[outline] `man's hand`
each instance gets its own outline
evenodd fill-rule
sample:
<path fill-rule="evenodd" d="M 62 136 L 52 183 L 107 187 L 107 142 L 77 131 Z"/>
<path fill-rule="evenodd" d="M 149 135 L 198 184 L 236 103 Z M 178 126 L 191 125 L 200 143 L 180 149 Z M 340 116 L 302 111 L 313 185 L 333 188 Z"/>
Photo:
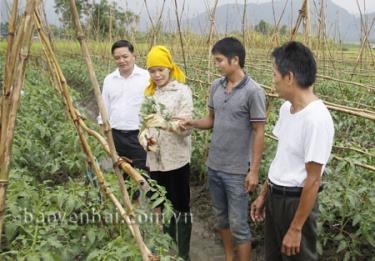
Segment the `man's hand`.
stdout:
<path fill-rule="evenodd" d="M 281 252 L 286 255 L 289 256 L 296 255 L 300 252 L 301 236 L 301 230 L 299 229 L 292 228 L 290 227 L 287 232 L 283 239 L 282 244 Z"/>
<path fill-rule="evenodd" d="M 258 185 L 259 180 L 258 175 L 258 173 L 254 171 L 250 170 L 246 177 L 245 182 L 245 188 L 246 192 L 251 192 L 255 191 Z"/>
<path fill-rule="evenodd" d="M 250 215 L 252 220 L 257 223 L 263 222 L 265 218 L 265 209 L 264 204 L 265 206 L 265 200 L 264 196 L 259 195 L 257 198 L 251 205 L 250 210 Z"/>
<path fill-rule="evenodd" d="M 179 117 L 175 117 L 172 119 L 177 120 L 178 120 L 178 124 L 181 129 L 184 130 L 189 130 L 193 128 L 194 128 L 194 120 L 192 119 Z"/>

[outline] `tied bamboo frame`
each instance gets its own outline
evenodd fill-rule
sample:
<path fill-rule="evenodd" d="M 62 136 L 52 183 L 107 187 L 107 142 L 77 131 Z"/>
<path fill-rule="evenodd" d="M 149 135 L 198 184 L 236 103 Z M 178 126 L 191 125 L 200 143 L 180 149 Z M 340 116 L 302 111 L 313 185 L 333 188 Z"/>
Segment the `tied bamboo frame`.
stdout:
<path fill-rule="evenodd" d="M 90 129 L 88 129 L 83 120 L 79 115 L 79 111 L 76 111 L 78 121 L 84 131 L 85 131 L 90 135 L 92 135 L 99 139 L 101 144 L 104 146 L 108 154 L 110 154 L 110 150 L 109 146 L 106 142 L 106 140 L 102 138 L 99 134 L 94 131 Z M 360 112 L 354 108 L 351 108 L 347 107 L 343 109 L 341 106 L 337 106 L 337 104 L 332 104 L 332 109 L 335 109 L 343 113 L 350 114 L 360 117 L 366 116 L 364 117 L 367 118 L 368 114 L 357 113 Z M 367 88 L 369 92 L 373 91 L 373 87 L 366 85 L 363 84 L 346 81 L 344 81 L 330 77 L 326 76 L 321 76 L 321 78 L 331 80 L 339 81 L 345 83 L 351 83 L 360 87 Z M 274 93 L 269 93 L 270 98 L 271 97 L 275 97 Z M 9 40 L 10 42 L 10 38 L 14 36 L 14 31 L 13 29 L 13 34 L 10 34 Z M 347 160 L 341 158 L 335 157 L 339 160 Z M 14 41 L 19 44 L 22 41 Z M 11 61 L 15 62 L 15 58 Z M 204 82 L 199 82 L 200 85 Z M 369 116 L 371 117 L 374 115 L 373 114 Z M 14 1 L 15 4 L 18 1 Z M 11 32 L 11 29 L 9 29 L 9 32 Z M 8 45 L 9 49 L 11 45 Z M 357 65 L 359 61 L 356 61 Z M 7 63 L 7 66 L 11 64 Z M 372 167 L 372 170 L 374 170 L 374 167 Z M 12 22 L 11 24 L 10 22 L 10 28 L 11 26 Z M 361 62 L 362 65 L 362 59 L 360 62 Z M 372 119 L 374 118 L 369 118 L 370 119 L 374 120 Z M 370 26 L 371 30 L 372 26 Z M 13 50 L 15 50 L 14 47 Z"/>
<path fill-rule="evenodd" d="M 4 214 L 6 203 L 6 193 L 9 177 L 11 153 L 11 149 L 14 135 L 17 111 L 19 106 L 21 89 L 25 75 L 25 69 L 27 60 L 29 53 L 34 27 L 32 16 L 35 7 L 39 1 L 37 0 L 30 0 L 27 3 L 24 15 L 21 22 L 19 32 L 14 40 L 14 36 L 16 29 L 16 18 L 18 3 L 18 1 L 14 1 L 12 9 L 12 16 L 10 20 L 9 28 L 11 32 L 10 38 L 8 38 L 8 44 L 12 44 L 7 49 L 7 53 L 6 57 L 7 64 L 5 68 L 5 77 L 3 87 L 3 93 L 1 97 L 1 122 L 0 145 L 0 250 L 2 246 L 1 241 L 1 236 L 3 232 Z"/>
<path fill-rule="evenodd" d="M 66 82 L 52 49 L 49 41 L 40 27 L 41 24 L 39 20 L 39 26 L 38 30 L 42 41 L 44 53 L 47 58 L 48 63 L 51 73 L 55 76 L 57 86 L 63 96 L 64 102 L 66 105 L 69 115 L 73 121 L 80 139 L 82 148 L 88 158 L 89 163 L 97 177 L 102 190 L 111 200 L 128 226 L 139 247 L 142 256 L 142 260 L 157 260 L 157 258 L 153 256 L 151 252 L 144 243 L 137 223 L 136 222 L 134 217 L 133 208 L 120 171 L 117 166 L 115 170 L 119 180 L 121 194 L 126 207 L 127 211 L 122 207 L 120 203 L 113 194 L 108 190 L 102 173 L 94 158 L 86 138 L 83 133 L 83 130 L 87 130 L 96 137 L 99 135 L 86 127 L 83 123 L 82 119 L 77 111 L 74 107 L 70 96 Z M 105 146 L 106 152 L 109 147 L 112 158 L 116 160 L 115 165 L 121 167 L 134 178 L 138 173 L 127 163 L 120 159 L 116 153 L 112 153 L 111 143 L 109 143 Z M 36 15 L 36 18 L 40 20 L 40 16 Z M 103 138 L 99 139 L 105 144 Z M 112 146 L 114 146 L 112 140 Z"/>
<path fill-rule="evenodd" d="M 0 165 L 1 169 L 0 178 L 0 236 L 2 231 L 5 205 L 6 186 L 8 182 L 9 175 L 10 151 L 14 133 L 15 121 L 19 103 L 21 89 L 24 77 L 26 62 L 31 45 L 31 40 L 35 27 L 37 28 L 49 69 L 54 80 L 56 89 L 61 96 L 66 107 L 68 113 L 75 126 L 77 133 L 80 139 L 82 148 L 88 158 L 88 162 L 96 175 L 101 189 L 109 198 L 113 203 L 128 226 L 140 249 L 142 260 L 158 260 L 159 258 L 153 255 L 144 242 L 134 216 L 133 208 L 122 177 L 119 166 L 142 186 L 146 191 L 148 188 L 148 184 L 140 174 L 114 152 L 114 147 L 113 140 L 108 142 L 97 133 L 86 126 L 78 111 L 74 108 L 72 99 L 69 93 L 67 84 L 52 48 L 50 40 L 42 29 L 42 19 L 39 10 L 39 0 L 30 0 L 27 5 L 24 17 L 17 35 L 14 46 L 8 47 L 6 74 L 8 76 L 3 88 L 4 92 L 1 98 L 1 112 L 2 118 L 1 130 Z M 104 148 L 107 153 L 110 154 L 115 162 L 115 170 L 119 177 L 120 189 L 124 202 L 126 206 L 126 210 L 107 187 L 105 183 L 104 177 L 95 159 L 84 133 L 85 131 L 97 138 Z M 9 27 L 15 30 L 15 18 Z M 13 10 L 17 11 L 17 1 L 13 6 Z M 9 43 L 13 43 L 13 38 L 9 37 Z M 95 74 L 89 78 L 96 80 Z M 100 91 L 97 85 L 99 92 L 100 97 Z"/>

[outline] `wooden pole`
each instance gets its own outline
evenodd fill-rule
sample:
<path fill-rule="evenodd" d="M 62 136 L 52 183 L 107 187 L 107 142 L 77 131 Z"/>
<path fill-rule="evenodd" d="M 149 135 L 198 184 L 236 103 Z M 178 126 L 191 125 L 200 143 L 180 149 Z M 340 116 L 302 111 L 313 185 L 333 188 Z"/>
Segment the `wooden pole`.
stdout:
<path fill-rule="evenodd" d="M 136 222 L 133 210 L 128 193 L 124 187 L 122 193 L 124 197 L 124 201 L 128 211 L 126 212 L 114 195 L 110 192 L 105 184 L 104 178 L 98 165 L 92 153 L 86 138 L 83 133 L 83 129 L 80 124 L 81 120 L 80 115 L 74 107 L 72 99 L 69 93 L 69 89 L 67 85 L 66 80 L 58 63 L 55 55 L 51 47 L 49 40 L 41 28 L 40 15 L 36 11 L 35 18 L 38 26 L 38 30 L 45 54 L 51 73 L 55 75 L 53 79 L 57 79 L 56 83 L 60 93 L 61 93 L 69 115 L 73 122 L 79 136 L 83 150 L 87 156 L 90 165 L 98 178 L 99 183 L 103 191 L 112 201 L 126 222 L 132 234 L 135 238 L 139 246 L 143 260 L 152 260 L 156 259 L 152 255 L 150 250 L 146 246 L 143 241 L 138 225 Z M 121 192 L 121 185 L 120 190 Z"/>
<path fill-rule="evenodd" d="M 241 25 L 242 23 L 242 41 L 244 46 L 246 47 L 246 24 L 247 24 L 246 22 L 247 0 L 244 0 L 244 6 L 243 11 Z"/>
<path fill-rule="evenodd" d="M 137 183 L 145 190 L 149 190 L 148 184 L 142 176 L 127 163 L 119 157 L 116 151 L 109 122 L 109 117 L 104 105 L 99 86 L 89 52 L 88 47 L 86 44 L 84 35 L 80 24 L 78 12 L 75 4 L 75 0 L 70 0 L 70 4 L 76 30 L 77 38 L 79 40 L 84 59 L 87 67 L 91 84 L 93 88 L 103 122 L 111 157 L 114 163 L 114 169 L 119 181 L 120 191 L 124 202 L 128 208 L 132 209 L 132 207 L 122 174 L 119 167 L 123 165 L 125 172 L 132 176 L 134 180 L 141 182 Z M 144 260 L 148 260 L 151 252 L 146 247 L 141 236 L 139 228 L 135 223 L 134 225 L 134 235 L 142 254 Z"/>
<path fill-rule="evenodd" d="M 182 32 L 181 31 L 180 20 L 178 12 L 177 0 L 174 0 L 175 8 L 175 13 L 177 22 L 177 26 L 179 35 L 181 49 L 183 57 L 184 67 L 186 75 L 187 73 L 187 67 L 185 53 L 184 47 L 183 40 Z"/>
<path fill-rule="evenodd" d="M 211 69 L 211 58 L 212 40 L 213 36 L 215 27 L 215 17 L 216 9 L 218 4 L 218 0 L 215 0 L 212 10 L 209 10 L 210 16 L 210 29 L 207 42 L 208 46 L 208 70 L 206 71 L 210 71 Z M 207 75 L 208 78 L 207 78 L 210 83 L 210 75 Z"/>
<path fill-rule="evenodd" d="M 306 15 L 306 4 L 308 0 L 304 0 L 304 1 L 300 10 L 299 9 L 299 14 L 297 18 L 296 23 L 292 31 L 291 36 L 291 40 L 295 40 L 297 35 L 300 24 L 303 22 Z M 306 29 L 305 27 L 305 31 L 306 33 Z"/>
<path fill-rule="evenodd" d="M 274 46 L 278 46 L 280 45 L 279 36 L 279 27 L 282 19 L 285 13 L 288 3 L 289 0 L 286 0 L 284 7 L 280 16 L 277 22 L 276 21 L 275 11 L 274 13 L 274 17 L 275 27 L 272 38 L 272 42 L 274 43 Z M 274 6 L 272 3 L 272 5 L 274 11 Z"/>
<path fill-rule="evenodd" d="M 305 0 L 304 13 L 304 40 L 306 45 L 309 46 L 310 46 L 310 40 L 311 26 L 310 11 L 310 7 L 309 0 Z"/>
<path fill-rule="evenodd" d="M 164 9 L 165 4 L 165 0 L 163 0 L 163 2 L 161 10 L 158 18 L 155 24 L 152 18 L 148 7 L 147 0 L 144 0 L 144 2 L 147 14 L 151 24 L 152 30 L 151 39 L 149 48 L 150 50 L 152 46 L 156 44 L 158 35 L 159 35 L 162 23 L 161 25 L 161 22 L 162 16 Z"/>
<path fill-rule="evenodd" d="M 0 250 L 1 248 L 1 236 L 3 231 L 4 215 L 7 185 L 9 178 L 9 171 L 11 155 L 11 151 L 14 135 L 17 111 L 19 107 L 20 95 L 25 75 L 25 68 L 30 49 L 32 36 L 34 31 L 34 26 L 32 20 L 32 14 L 38 0 L 31 0 L 27 2 L 25 13 L 21 23 L 22 23 L 21 29 L 18 33 L 16 42 L 19 43 L 12 51 L 9 57 L 7 53 L 8 60 L 6 61 L 12 64 L 4 69 L 9 73 L 5 83 L 4 84 L 4 93 L 2 103 L 2 129 L 0 139 Z M 9 26 L 15 29 L 15 18 L 11 16 L 12 25 Z M 17 3 L 14 4 L 13 9 L 12 15 L 16 14 Z M 12 61 L 13 57 L 16 61 Z M 14 46 L 11 46 L 8 50 Z M 7 90 L 6 87 L 10 87 Z"/>

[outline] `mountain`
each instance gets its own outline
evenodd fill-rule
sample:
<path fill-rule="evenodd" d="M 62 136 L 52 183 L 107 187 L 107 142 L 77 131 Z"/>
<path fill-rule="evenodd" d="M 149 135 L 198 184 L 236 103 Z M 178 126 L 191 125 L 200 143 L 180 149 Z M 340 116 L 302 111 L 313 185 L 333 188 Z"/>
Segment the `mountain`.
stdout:
<path fill-rule="evenodd" d="M 355 16 L 339 6 L 330 1 L 326 1 L 325 15 L 326 19 L 326 26 L 329 37 L 346 42 L 359 42 L 361 34 L 360 21 L 360 17 Z M 228 5 L 218 6 L 216 11 L 215 18 L 216 31 L 222 33 L 240 31 L 242 27 L 241 23 L 244 5 L 242 4 L 226 4 Z M 274 25 L 274 19 L 272 2 L 260 4 L 247 4 L 246 17 L 247 25 L 256 25 L 263 20 L 270 24 Z M 190 30 L 197 33 L 207 33 L 210 25 L 209 16 L 208 12 L 204 12 L 190 19 L 186 19 L 182 22 L 184 30 Z M 302 0 L 295 0 L 290 1 L 281 20 L 280 26 L 285 25 L 289 27 L 294 26 L 296 20 L 298 15 L 298 11 L 302 4 Z M 310 7 L 311 11 L 312 32 L 316 31 L 318 18 L 316 8 L 312 3 Z M 277 22 L 284 8 L 285 2 L 275 2 L 274 7 Z M 375 12 L 367 15 L 368 25 L 375 16 Z M 373 28 L 369 38 L 375 40 L 375 28 Z"/>
<path fill-rule="evenodd" d="M 330 0 L 325 0 L 325 6 L 327 32 L 330 38 L 334 38 L 345 42 L 359 42 L 361 37 L 360 18 L 335 4 Z M 237 1 L 223 0 L 218 3 L 230 3 L 219 5 L 217 8 L 215 17 L 216 31 L 221 33 L 230 32 L 241 31 L 241 22 L 244 5 L 239 3 L 243 1 Z M 207 33 L 210 25 L 208 12 L 203 7 L 200 13 L 196 9 L 189 11 L 189 8 L 198 7 L 197 1 L 202 0 L 189 0 L 186 5 L 182 22 L 182 28 L 196 33 Z M 254 26 L 263 20 L 274 26 L 274 20 L 272 2 L 256 4 L 254 0 L 248 0 L 246 12 L 246 20 L 248 26 Z M 138 0 L 130 1 L 129 6 L 123 7 L 123 1 L 117 1 L 122 8 L 133 11 L 140 16 L 140 22 L 137 29 L 140 31 L 145 31 L 149 30 L 150 24 L 142 1 Z M 280 25 L 294 26 L 302 0 L 288 0 L 288 4 L 281 20 Z M 167 1 L 163 16 L 163 30 L 168 31 L 175 31 L 176 23 L 174 11 L 174 6 L 171 1 Z M 48 23 L 59 26 L 58 17 L 54 10 L 54 0 L 44 0 Z M 0 0 L 0 21 L 3 22 L 7 20 L 7 15 L 11 1 L 9 0 Z M 314 2 L 319 3 L 319 1 L 310 1 L 312 27 L 316 32 L 317 12 Z M 275 0 L 274 7 L 277 22 L 283 10 L 286 0 L 279 1 Z M 152 16 L 157 17 L 160 6 L 156 6 L 156 2 L 149 1 Z M 375 16 L 375 12 L 367 14 L 368 25 Z M 375 42 L 375 25 L 371 33 L 369 39 Z M 20 0 L 21 6 L 24 6 L 26 0 Z"/>

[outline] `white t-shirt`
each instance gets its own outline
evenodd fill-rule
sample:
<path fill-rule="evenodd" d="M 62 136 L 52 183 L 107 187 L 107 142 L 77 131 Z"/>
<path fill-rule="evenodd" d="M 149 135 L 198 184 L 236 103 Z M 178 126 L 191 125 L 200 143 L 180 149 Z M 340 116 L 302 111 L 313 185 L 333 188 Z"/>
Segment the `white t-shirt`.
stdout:
<path fill-rule="evenodd" d="M 118 69 L 106 76 L 103 85 L 102 95 L 109 117 L 110 126 L 115 129 L 122 130 L 135 130 L 139 129 L 140 121 L 139 117 L 140 109 L 144 96 L 144 91 L 149 83 L 149 72 L 135 65 L 132 74 L 125 78 L 121 76 Z M 98 124 L 102 123 L 100 115 L 98 118 Z"/>
<path fill-rule="evenodd" d="M 290 187 L 303 187 L 307 174 L 305 163 L 311 162 L 315 162 L 323 165 L 322 170 L 322 174 L 330 155 L 333 143 L 334 131 L 334 125 L 329 111 L 321 100 L 316 100 L 307 105 L 303 110 L 293 114 L 291 112 L 291 103 L 287 101 L 281 106 L 278 120 L 274 128 L 273 133 L 278 139 L 278 143 L 276 155 L 269 169 L 268 178 L 275 184 Z"/>

